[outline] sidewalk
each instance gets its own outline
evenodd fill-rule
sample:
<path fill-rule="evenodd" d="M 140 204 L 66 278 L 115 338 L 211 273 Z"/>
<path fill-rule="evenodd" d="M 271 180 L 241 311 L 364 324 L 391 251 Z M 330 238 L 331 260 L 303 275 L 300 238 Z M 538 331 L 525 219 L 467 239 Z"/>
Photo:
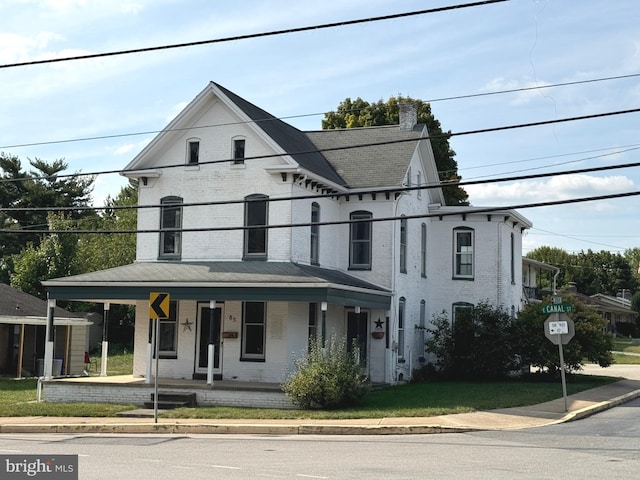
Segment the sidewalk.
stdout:
<path fill-rule="evenodd" d="M 625 379 L 614 383 L 568 396 L 566 412 L 563 398 L 532 406 L 430 417 L 415 417 L 343 420 L 248 420 L 158 419 L 158 424 L 151 418 L 26 417 L 0 418 L 0 433 L 110 433 L 216 434 L 228 433 L 243 434 L 274 434 L 285 435 L 308 434 L 354 435 L 385 434 L 422 434 L 463 432 L 481 430 L 523 429 L 577 420 L 640 397 L 640 366 L 621 365 L 604 369 L 594 366 L 586 366 L 584 373 L 626 377 Z"/>

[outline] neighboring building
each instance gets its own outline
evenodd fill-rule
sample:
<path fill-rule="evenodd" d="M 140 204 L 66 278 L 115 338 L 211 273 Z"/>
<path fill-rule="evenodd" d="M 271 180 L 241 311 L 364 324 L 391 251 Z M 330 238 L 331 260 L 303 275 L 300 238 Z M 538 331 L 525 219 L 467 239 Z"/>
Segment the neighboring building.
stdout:
<path fill-rule="evenodd" d="M 486 300 L 515 314 L 523 303 L 522 234 L 532 223 L 513 210 L 445 206 L 426 126 L 416 124 L 415 108 L 402 105 L 400 125 L 303 133 L 212 81 L 125 169 L 123 175 L 139 180 L 137 259 L 132 265 L 44 282 L 51 299 L 136 304 L 136 318 L 133 375 L 141 377 L 151 373 L 149 303 L 152 292 L 169 293 L 168 318 L 160 320 L 160 376 L 175 378 L 217 378 L 251 382 L 282 382 L 296 358 L 304 353 L 312 336 L 344 335 L 359 352 L 364 371 L 372 382 L 391 383 L 409 379 L 412 369 L 424 361 L 424 331 L 433 316 Z"/>
<path fill-rule="evenodd" d="M 0 284 L 0 353 L 0 373 L 18 377 L 42 375 L 44 362 L 46 321 L 47 302 L 4 284 Z M 55 307 L 54 350 L 53 375 L 81 375 L 85 367 L 84 354 L 88 349 L 88 332 L 90 324 L 82 314 L 69 312 L 59 307 Z"/>
<path fill-rule="evenodd" d="M 553 294 L 554 277 L 560 270 L 559 268 L 533 259 L 526 257 L 522 257 L 522 273 L 523 295 L 524 303 L 535 302 L 541 302 L 547 296 Z M 542 286 L 542 280 L 545 276 L 549 281 L 545 290 Z"/>
<path fill-rule="evenodd" d="M 638 317 L 638 312 L 631 309 L 631 299 L 622 294 L 615 297 L 602 294 L 586 295 L 578 292 L 575 283 L 570 282 L 566 287 L 561 290 L 561 293 L 569 293 L 575 296 L 579 301 L 596 309 L 606 322 L 606 330 L 611 333 L 617 333 L 617 327 L 619 323 L 629 323 L 636 324 Z"/>

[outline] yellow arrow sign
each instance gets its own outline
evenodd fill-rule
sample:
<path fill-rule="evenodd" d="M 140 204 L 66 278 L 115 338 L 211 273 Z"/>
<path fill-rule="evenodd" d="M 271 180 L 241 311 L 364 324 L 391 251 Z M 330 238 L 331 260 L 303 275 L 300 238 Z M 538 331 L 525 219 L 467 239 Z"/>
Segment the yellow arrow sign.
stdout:
<path fill-rule="evenodd" d="M 150 292 L 150 296 L 149 305 L 150 305 L 149 314 L 149 319 L 164 319 L 169 318 L 169 313 L 170 297 L 169 293 Z"/>

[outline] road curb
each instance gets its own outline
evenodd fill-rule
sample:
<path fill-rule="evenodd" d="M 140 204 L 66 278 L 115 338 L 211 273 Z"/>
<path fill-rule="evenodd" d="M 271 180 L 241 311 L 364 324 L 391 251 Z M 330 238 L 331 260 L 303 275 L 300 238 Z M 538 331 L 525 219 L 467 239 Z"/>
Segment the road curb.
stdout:
<path fill-rule="evenodd" d="M 640 397 L 640 390 L 636 390 L 613 398 L 607 401 L 604 401 L 569 413 L 554 423 L 561 423 L 574 421 L 582 419 L 625 403 Z"/>

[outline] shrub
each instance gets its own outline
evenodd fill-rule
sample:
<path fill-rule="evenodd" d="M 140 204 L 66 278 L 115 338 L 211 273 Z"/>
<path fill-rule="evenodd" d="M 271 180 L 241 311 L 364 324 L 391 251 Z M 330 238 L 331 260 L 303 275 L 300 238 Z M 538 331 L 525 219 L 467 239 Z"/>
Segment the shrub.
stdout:
<path fill-rule="evenodd" d="M 347 353 L 346 339 L 338 339 L 332 335 L 324 349 L 320 338 L 311 343 L 308 353 L 295 361 L 296 371 L 283 383 L 283 389 L 294 405 L 308 409 L 336 409 L 355 405 L 359 403 L 367 392 L 366 378 L 360 372 L 361 368 L 358 361 L 356 348 Z"/>
<path fill-rule="evenodd" d="M 618 334 L 627 337 L 631 337 L 636 338 L 638 337 L 639 329 L 637 325 L 633 323 L 629 322 L 617 322 L 615 326 L 616 332 Z"/>

